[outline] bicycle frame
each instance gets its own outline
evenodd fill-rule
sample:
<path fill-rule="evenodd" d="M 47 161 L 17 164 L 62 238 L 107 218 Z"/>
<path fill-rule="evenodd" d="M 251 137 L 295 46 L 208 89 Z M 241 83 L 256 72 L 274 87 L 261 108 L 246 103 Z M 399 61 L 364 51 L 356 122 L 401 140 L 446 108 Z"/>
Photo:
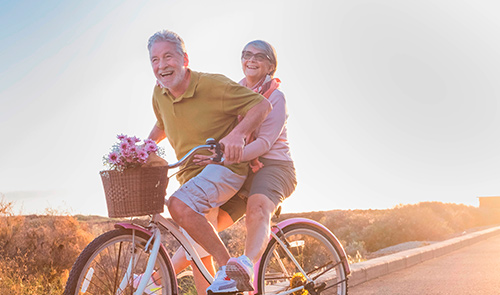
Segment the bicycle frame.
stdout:
<path fill-rule="evenodd" d="M 304 224 L 312 226 L 318 229 L 327 235 L 333 242 L 336 249 L 339 254 L 347 276 L 351 273 L 350 267 L 347 258 L 347 256 L 343 247 L 339 241 L 332 232 L 323 225 L 313 220 L 305 218 L 291 218 L 280 222 L 276 225 L 271 228 L 270 242 L 274 238 L 284 251 L 294 263 L 309 283 L 313 281 L 305 272 L 300 266 L 293 256 L 288 248 L 282 240 L 278 235 L 282 229 L 289 225 L 296 224 Z M 254 278 L 257 278 L 259 274 L 259 266 L 261 262 L 260 258 L 254 265 Z M 301 286 L 278 294 L 281 295 L 291 294 L 304 288 Z M 258 283 L 259 283 L 256 279 L 254 282 L 254 290 L 258 290 Z M 285 269 L 284 265 L 282 269 Z"/>
<path fill-rule="evenodd" d="M 310 225 L 320 230 L 328 236 L 333 242 L 336 249 L 340 255 L 347 275 L 351 273 L 350 267 L 347 258 L 347 256 L 343 247 L 340 242 L 335 235 L 322 224 L 313 220 L 305 218 L 291 218 L 283 221 L 279 223 L 271 229 L 272 233 L 271 235 L 278 233 L 280 229 L 284 228 L 286 226 L 299 223 Z M 259 260 L 258 264 L 261 261 Z"/>
<path fill-rule="evenodd" d="M 209 284 L 213 283 L 213 278 L 202 262 L 200 257 L 196 250 L 180 230 L 170 221 L 160 214 L 154 214 L 151 221 L 152 230 L 143 227 L 132 223 L 118 223 L 114 227 L 141 231 L 147 234 L 151 237 L 147 244 L 153 243 L 151 254 L 145 271 L 143 277 L 149 278 L 152 275 L 153 269 L 160 247 L 163 247 L 166 254 L 166 250 L 163 244 L 161 244 L 162 236 L 159 226 L 161 226 L 170 234 L 174 236 L 192 259 L 195 264 Z M 351 272 L 344 249 L 338 240 L 328 229 L 318 222 L 304 218 L 291 218 L 281 222 L 272 228 L 271 233 L 270 240 L 275 239 L 284 251 L 288 254 L 290 258 L 294 260 L 290 251 L 278 235 L 281 229 L 288 225 L 297 224 L 307 224 L 319 229 L 330 237 L 339 253 L 347 275 Z M 148 280 L 142 280 L 134 294 L 142 294 L 147 284 Z M 254 266 L 254 277 L 257 278 L 260 264 L 260 259 Z M 299 287 L 279 294 L 290 294 L 303 288 Z M 121 283 L 125 283 L 131 275 L 128 270 L 127 273 Z M 308 281 L 312 281 L 303 270 L 300 271 Z M 258 291 L 258 283 L 256 279 L 254 282 L 254 289 Z M 129 263 L 130 269 L 133 263 L 133 256 Z M 294 261 L 296 266 L 300 267 L 298 263 Z"/>
<path fill-rule="evenodd" d="M 149 225 L 150 229 L 131 223 L 118 223 L 114 227 L 141 231 L 145 233 L 150 237 L 145 248 L 148 249 L 152 242 L 152 246 L 146 269 L 143 274 L 143 278 L 150 278 L 153 273 L 153 269 L 157 259 L 161 247 L 167 253 L 165 246 L 161 243 L 162 237 L 160 226 L 176 239 L 192 259 L 194 263 L 209 284 L 213 283 L 213 278 L 202 262 L 200 257 L 196 250 L 185 236 L 176 225 L 164 217 L 160 214 L 154 214 Z M 302 273 L 309 282 L 313 281 L 300 266 L 293 256 L 288 248 L 279 236 L 281 229 L 289 225 L 296 224 L 305 224 L 312 226 L 326 234 L 333 242 L 336 249 L 340 256 L 343 265 L 347 275 L 351 272 L 344 249 L 338 240 L 328 229 L 318 222 L 304 218 L 293 218 L 282 221 L 272 228 L 271 232 L 270 241 L 274 238 Z M 178 167 L 188 160 L 193 154 L 199 150 L 216 148 L 219 160 L 222 156 L 219 145 L 212 139 L 208 139 L 206 145 L 199 146 L 194 148 L 180 160 L 176 163 L 168 165 L 169 169 Z M 131 271 L 134 265 L 136 256 L 132 255 L 125 275 L 120 284 L 120 289 L 125 286 L 132 276 Z M 148 283 L 148 279 L 142 279 L 138 287 L 134 294 L 142 294 Z M 254 277 L 257 278 L 260 264 L 260 258 L 254 266 Z M 290 294 L 305 287 L 301 286 L 279 294 Z M 254 280 L 254 289 L 258 291 L 258 280 Z M 171 269 L 174 269 L 170 257 L 168 257 L 168 263 L 170 263 Z"/>
<path fill-rule="evenodd" d="M 141 231 L 151 236 L 147 244 L 153 243 L 150 257 L 148 261 L 147 267 L 142 276 L 148 278 L 152 275 L 154 265 L 155 263 L 161 246 L 167 254 L 165 247 L 161 242 L 162 236 L 159 226 L 161 226 L 178 241 L 192 259 L 195 264 L 209 284 L 213 283 L 213 278 L 202 262 L 200 257 L 196 250 L 181 231 L 170 221 L 160 214 L 154 214 L 150 224 L 152 230 L 143 227 L 132 223 L 118 223 L 114 227 Z M 146 287 L 148 280 L 142 280 L 134 294 L 143 294 L 143 292 Z M 126 282 L 131 276 L 128 270 L 122 281 Z M 130 269 L 133 264 L 133 255 L 129 263 Z"/>

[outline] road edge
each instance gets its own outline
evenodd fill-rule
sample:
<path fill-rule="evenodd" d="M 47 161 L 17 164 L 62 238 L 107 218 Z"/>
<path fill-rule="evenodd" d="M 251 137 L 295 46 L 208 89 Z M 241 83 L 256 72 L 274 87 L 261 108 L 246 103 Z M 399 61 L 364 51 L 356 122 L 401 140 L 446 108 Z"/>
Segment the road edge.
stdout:
<path fill-rule="evenodd" d="M 500 234 L 500 226 L 496 226 L 485 230 L 475 232 L 426 246 L 403 251 L 385 256 L 376 258 L 362 262 L 351 264 L 351 273 L 349 277 L 349 286 L 355 286 L 368 281 L 390 273 L 410 267 L 417 264 L 443 255 L 470 245 L 488 238 L 495 235 Z"/>

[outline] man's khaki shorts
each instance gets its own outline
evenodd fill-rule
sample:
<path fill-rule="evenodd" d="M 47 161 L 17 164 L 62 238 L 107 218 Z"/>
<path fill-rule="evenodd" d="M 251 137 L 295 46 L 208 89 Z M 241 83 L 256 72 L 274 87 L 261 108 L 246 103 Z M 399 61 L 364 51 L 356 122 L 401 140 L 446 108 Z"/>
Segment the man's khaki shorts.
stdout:
<path fill-rule="evenodd" d="M 205 167 L 198 175 L 192 178 L 183 185 L 175 192 L 172 195 L 183 202 L 196 212 L 203 215 L 209 212 L 211 208 L 216 208 L 223 204 L 239 191 L 247 176 L 238 175 L 222 165 L 210 164 Z"/>
<path fill-rule="evenodd" d="M 233 196 L 242 186 L 247 176 L 238 175 L 222 165 L 211 164 L 204 168 L 199 174 L 188 181 L 175 192 L 172 195 L 183 202 L 196 212 L 205 216 L 212 225 L 217 229 L 217 219 L 218 207 L 223 204 Z M 201 258 L 211 255 L 192 239 L 185 230 L 181 229 L 187 238 L 191 243 Z M 186 252 L 187 259 L 190 259 Z"/>

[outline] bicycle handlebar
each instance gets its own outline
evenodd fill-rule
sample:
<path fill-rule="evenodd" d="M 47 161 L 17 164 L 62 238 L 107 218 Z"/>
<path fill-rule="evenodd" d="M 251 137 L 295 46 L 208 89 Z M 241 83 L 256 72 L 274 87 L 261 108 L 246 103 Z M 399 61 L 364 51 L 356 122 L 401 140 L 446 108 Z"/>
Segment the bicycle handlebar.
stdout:
<path fill-rule="evenodd" d="M 172 164 L 168 164 L 168 168 L 170 169 L 178 167 L 182 165 L 192 156 L 197 152 L 201 150 L 208 150 L 212 149 L 215 150 L 216 155 L 212 160 L 212 161 L 220 163 L 224 160 L 222 156 L 223 156 L 221 146 L 215 139 L 211 138 L 210 138 L 206 140 L 206 144 L 197 146 L 192 149 L 177 162 Z"/>

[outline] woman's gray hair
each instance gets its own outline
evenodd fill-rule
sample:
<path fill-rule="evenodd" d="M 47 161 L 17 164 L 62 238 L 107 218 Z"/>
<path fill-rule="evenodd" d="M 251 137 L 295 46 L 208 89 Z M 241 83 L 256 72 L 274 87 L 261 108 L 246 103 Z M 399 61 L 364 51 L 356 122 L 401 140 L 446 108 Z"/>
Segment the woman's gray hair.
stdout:
<path fill-rule="evenodd" d="M 182 55 L 186 54 L 186 50 L 185 45 L 183 40 L 179 35 L 172 31 L 167 30 L 163 30 L 157 32 L 149 38 L 148 43 L 148 51 L 151 52 L 151 49 L 154 43 L 159 41 L 162 42 L 169 42 L 173 43 L 176 47 L 177 51 Z"/>
<path fill-rule="evenodd" d="M 261 40 L 254 40 L 245 45 L 244 49 L 242 50 L 244 51 L 246 50 L 248 46 L 252 46 L 261 50 L 268 56 L 270 62 L 273 66 L 273 67 L 272 71 L 268 74 L 272 77 L 273 77 L 276 71 L 277 67 L 277 56 L 276 51 L 273 46 L 269 43 L 265 41 Z"/>

